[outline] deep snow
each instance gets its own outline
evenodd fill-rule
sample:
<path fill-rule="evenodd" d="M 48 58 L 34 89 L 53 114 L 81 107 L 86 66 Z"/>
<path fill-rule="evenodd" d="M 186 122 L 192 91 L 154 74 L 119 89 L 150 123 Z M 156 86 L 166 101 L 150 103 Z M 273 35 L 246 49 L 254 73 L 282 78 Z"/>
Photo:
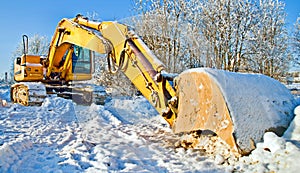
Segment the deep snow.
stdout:
<path fill-rule="evenodd" d="M 282 138 L 270 132 L 264 135 L 264 142 L 257 144 L 257 148 L 249 156 L 245 156 L 238 159 L 230 155 L 223 155 L 227 148 L 220 143 L 208 139 L 202 141 L 203 149 L 185 149 L 178 144 L 189 136 L 174 135 L 166 123 L 143 97 L 125 98 L 114 98 L 103 106 L 99 105 L 84 106 L 76 105 L 72 101 L 53 96 L 46 99 L 41 107 L 26 107 L 12 103 L 7 107 L 0 107 L 0 172 L 230 172 L 234 171 L 241 172 L 296 172 L 300 167 L 299 163 L 300 145 L 300 105 L 295 110 L 296 116 Z M 8 99 L 9 87 L 1 87 L 0 92 L 1 99 Z"/>

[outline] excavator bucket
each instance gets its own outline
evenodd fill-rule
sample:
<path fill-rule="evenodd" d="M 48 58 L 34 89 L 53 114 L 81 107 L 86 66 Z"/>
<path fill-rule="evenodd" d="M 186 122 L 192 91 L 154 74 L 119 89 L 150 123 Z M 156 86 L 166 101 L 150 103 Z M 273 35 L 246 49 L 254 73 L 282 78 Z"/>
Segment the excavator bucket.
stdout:
<path fill-rule="evenodd" d="M 248 153 L 255 148 L 255 144 L 261 141 L 266 131 L 272 131 L 281 135 L 288 126 L 290 122 L 294 117 L 293 110 L 296 104 L 294 98 L 286 87 L 279 82 L 271 78 L 264 75 L 235 73 L 212 69 L 201 68 L 188 70 L 180 74 L 176 79 L 176 83 L 178 99 L 178 116 L 173 126 L 174 133 L 195 131 L 202 130 L 208 130 L 213 132 L 221 138 L 234 150 L 242 154 Z"/>

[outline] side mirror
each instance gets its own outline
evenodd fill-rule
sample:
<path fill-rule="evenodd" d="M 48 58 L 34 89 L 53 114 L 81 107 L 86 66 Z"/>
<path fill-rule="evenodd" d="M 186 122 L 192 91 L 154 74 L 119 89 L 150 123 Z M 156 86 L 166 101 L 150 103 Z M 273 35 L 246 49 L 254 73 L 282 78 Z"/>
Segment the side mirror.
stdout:
<path fill-rule="evenodd" d="M 21 63 L 21 57 L 17 57 L 16 62 L 17 65 L 20 65 Z"/>

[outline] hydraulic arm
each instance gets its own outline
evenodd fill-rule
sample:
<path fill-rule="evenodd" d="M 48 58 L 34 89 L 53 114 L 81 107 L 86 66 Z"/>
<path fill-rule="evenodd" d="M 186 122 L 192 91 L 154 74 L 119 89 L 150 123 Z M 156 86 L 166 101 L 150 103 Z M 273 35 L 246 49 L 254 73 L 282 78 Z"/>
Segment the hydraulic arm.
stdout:
<path fill-rule="evenodd" d="M 72 20 L 82 26 L 99 31 L 106 42 L 102 42 L 100 46 L 105 47 L 103 44 L 110 45 L 110 49 L 105 50 L 109 50 L 108 55 L 111 72 L 121 70 L 137 88 L 152 104 L 171 126 L 176 117 L 177 109 L 175 91 L 167 80 L 161 75 L 161 71 L 164 70 L 164 64 L 155 56 L 138 36 L 125 25 L 114 22 L 98 22 L 90 21 L 80 16 L 78 16 Z M 98 51 L 100 53 L 104 53 L 99 51 Z"/>

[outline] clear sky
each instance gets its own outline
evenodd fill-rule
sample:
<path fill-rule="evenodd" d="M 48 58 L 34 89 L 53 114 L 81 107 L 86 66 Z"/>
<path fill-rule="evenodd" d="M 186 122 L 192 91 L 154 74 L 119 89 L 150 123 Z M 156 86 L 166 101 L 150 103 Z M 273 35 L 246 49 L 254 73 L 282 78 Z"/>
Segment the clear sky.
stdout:
<path fill-rule="evenodd" d="M 18 44 L 22 39 L 22 35 L 25 34 L 32 37 L 34 34 L 38 34 L 42 36 L 47 36 L 50 42 L 52 36 L 59 21 L 63 18 L 74 18 L 78 13 L 85 15 L 88 13 L 96 12 L 101 20 L 119 20 L 132 15 L 131 9 L 132 5 L 131 0 L 5 0 L 0 3 L 0 45 L 0 78 L 3 78 L 5 72 L 9 71 L 11 62 L 10 62 L 12 54 L 15 51 Z"/>
<path fill-rule="evenodd" d="M 120 20 L 132 15 L 132 4 L 131 0 L 5 0 L 0 3 L 0 16 L 1 20 L 0 25 L 0 78 L 2 78 L 4 73 L 5 72 L 9 71 L 11 57 L 21 39 L 23 34 L 27 34 L 29 37 L 38 34 L 42 36 L 47 36 L 50 40 L 52 35 L 54 32 L 58 22 L 63 18 L 73 18 L 79 13 L 85 15 L 88 13 L 96 12 L 101 20 Z M 286 10 L 288 15 L 287 22 L 291 24 L 295 23 L 297 17 L 300 16 L 300 0 L 281 0 L 286 2 Z"/>

